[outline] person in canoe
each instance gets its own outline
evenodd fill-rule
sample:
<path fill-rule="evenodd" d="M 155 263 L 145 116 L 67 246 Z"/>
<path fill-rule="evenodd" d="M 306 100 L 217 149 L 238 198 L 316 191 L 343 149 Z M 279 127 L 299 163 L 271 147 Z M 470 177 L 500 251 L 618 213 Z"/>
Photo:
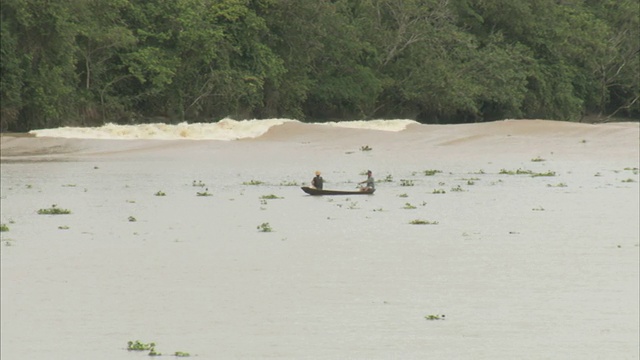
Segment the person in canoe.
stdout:
<path fill-rule="evenodd" d="M 316 171 L 315 173 L 315 177 L 312 179 L 311 184 L 314 188 L 321 190 L 323 189 L 323 178 L 321 177 L 321 173 L 320 171 Z"/>
<path fill-rule="evenodd" d="M 367 184 L 365 186 L 360 188 L 361 191 L 370 191 L 375 190 L 374 178 L 373 178 L 371 170 L 368 170 L 367 173 L 367 179 L 359 183 L 359 185 L 363 184 Z"/>

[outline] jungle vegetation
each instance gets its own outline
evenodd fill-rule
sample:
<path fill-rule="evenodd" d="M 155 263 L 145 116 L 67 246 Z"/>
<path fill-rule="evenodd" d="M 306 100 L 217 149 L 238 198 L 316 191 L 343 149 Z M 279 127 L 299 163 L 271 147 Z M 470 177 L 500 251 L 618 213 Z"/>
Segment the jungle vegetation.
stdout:
<path fill-rule="evenodd" d="M 109 122 L 125 124 L 152 122 L 213 122 L 228 116 L 235 119 L 290 118 L 306 121 L 400 118 L 414 119 L 424 123 L 454 123 L 487 121 L 506 118 L 537 118 L 579 121 L 586 115 L 640 118 L 640 8 L 636 0 L 155 0 L 1 0 L 0 45 L 0 131 L 16 131 L 63 126 L 96 126 Z"/>

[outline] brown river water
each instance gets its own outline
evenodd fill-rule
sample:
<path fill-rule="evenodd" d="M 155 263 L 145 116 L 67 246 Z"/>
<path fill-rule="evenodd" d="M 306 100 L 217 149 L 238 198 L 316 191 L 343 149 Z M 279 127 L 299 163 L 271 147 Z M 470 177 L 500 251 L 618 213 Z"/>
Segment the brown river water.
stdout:
<path fill-rule="evenodd" d="M 511 120 L 467 125 L 422 125 L 407 121 L 354 122 L 342 124 L 304 124 L 296 121 L 274 120 L 199 125 L 109 126 L 97 129 L 48 129 L 26 135 L 8 134 L 1 137 L 1 222 L 9 228 L 1 234 L 1 359 L 146 359 L 149 351 L 127 351 L 127 341 L 155 342 L 155 351 L 171 359 L 179 350 L 199 359 L 639 359 L 639 163 L 640 133 L 638 123 L 581 124 L 538 120 Z M 319 169 L 328 189 L 353 190 L 371 169 L 378 189 L 374 195 L 315 197 L 301 192 Z M 72 212 L 65 215 L 37 214 L 54 206 Z"/>

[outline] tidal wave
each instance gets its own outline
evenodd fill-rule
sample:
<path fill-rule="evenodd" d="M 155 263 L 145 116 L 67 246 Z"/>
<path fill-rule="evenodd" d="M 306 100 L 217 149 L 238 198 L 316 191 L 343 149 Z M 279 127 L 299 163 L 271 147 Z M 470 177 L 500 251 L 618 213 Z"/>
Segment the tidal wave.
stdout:
<path fill-rule="evenodd" d="M 184 140 L 215 140 L 230 141 L 235 140 L 257 138 L 263 135 L 273 127 L 289 123 L 301 123 L 297 120 L 285 119 L 245 120 L 239 121 L 230 119 L 224 119 L 214 123 L 190 123 L 169 124 L 159 123 L 132 125 L 120 125 L 109 123 L 99 127 L 66 127 L 47 129 L 31 130 L 30 134 L 40 137 L 69 138 L 82 139 L 133 139 Z M 391 131 L 395 132 L 404 130 L 409 125 L 417 122 L 410 120 L 371 120 L 365 121 L 329 122 L 320 124 L 325 126 L 372 130 Z"/>

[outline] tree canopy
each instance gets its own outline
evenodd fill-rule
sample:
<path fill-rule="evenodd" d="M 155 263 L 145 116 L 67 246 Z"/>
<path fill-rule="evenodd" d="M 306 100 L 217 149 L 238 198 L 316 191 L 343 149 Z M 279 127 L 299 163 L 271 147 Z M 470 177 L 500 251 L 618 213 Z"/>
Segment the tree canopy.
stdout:
<path fill-rule="evenodd" d="M 486 121 L 507 118 L 535 118 L 579 120 L 587 114 L 640 118 L 640 8 L 635 0 L 304 0 L 0 0 L 0 130 L 18 131 L 69 125 L 93 126 L 111 122 L 121 123 L 166 122 L 212 122 L 228 116 L 236 119 L 286 117 L 309 121 L 397 118 L 410 118 L 426 123 L 452 123 Z"/>

